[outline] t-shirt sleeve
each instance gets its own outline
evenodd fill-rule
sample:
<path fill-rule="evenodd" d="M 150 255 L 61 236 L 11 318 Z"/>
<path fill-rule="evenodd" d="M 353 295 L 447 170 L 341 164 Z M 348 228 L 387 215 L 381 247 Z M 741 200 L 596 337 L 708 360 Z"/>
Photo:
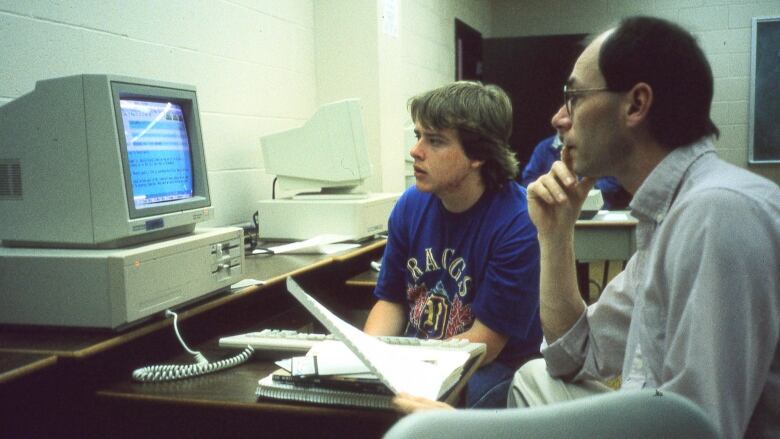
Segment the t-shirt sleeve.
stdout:
<path fill-rule="evenodd" d="M 481 322 L 493 330 L 503 334 L 523 338 L 529 336 L 531 332 L 539 327 L 539 271 L 540 255 L 536 231 L 525 208 L 519 212 L 497 233 L 492 237 L 493 241 L 490 253 L 484 256 L 488 258 L 485 278 L 472 305 L 475 316 Z"/>
<path fill-rule="evenodd" d="M 380 272 L 373 295 L 378 299 L 393 302 L 405 302 L 405 256 L 408 252 L 408 234 L 405 210 L 410 198 L 407 191 L 398 201 L 392 211 L 388 221 L 388 239 L 384 250 Z"/>

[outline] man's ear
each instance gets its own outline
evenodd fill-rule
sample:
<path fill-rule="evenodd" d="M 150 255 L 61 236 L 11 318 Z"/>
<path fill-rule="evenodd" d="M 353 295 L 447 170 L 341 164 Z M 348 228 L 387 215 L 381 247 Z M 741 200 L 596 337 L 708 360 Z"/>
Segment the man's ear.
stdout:
<path fill-rule="evenodd" d="M 635 85 L 628 93 L 628 98 L 629 100 L 626 115 L 626 119 L 630 127 L 631 126 L 635 126 L 647 119 L 651 107 L 653 103 L 653 92 L 651 86 L 643 81 Z"/>

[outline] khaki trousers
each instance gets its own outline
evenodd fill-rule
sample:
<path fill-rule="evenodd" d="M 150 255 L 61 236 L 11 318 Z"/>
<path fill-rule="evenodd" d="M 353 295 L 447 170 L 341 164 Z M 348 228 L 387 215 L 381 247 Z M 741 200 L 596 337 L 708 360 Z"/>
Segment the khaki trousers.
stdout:
<path fill-rule="evenodd" d="M 524 364 L 515 374 L 509 391 L 507 404 L 508 408 L 524 408 L 561 402 L 613 391 L 613 389 L 598 381 L 586 381 L 574 383 L 570 383 L 551 377 L 547 371 L 545 359 L 535 359 Z"/>

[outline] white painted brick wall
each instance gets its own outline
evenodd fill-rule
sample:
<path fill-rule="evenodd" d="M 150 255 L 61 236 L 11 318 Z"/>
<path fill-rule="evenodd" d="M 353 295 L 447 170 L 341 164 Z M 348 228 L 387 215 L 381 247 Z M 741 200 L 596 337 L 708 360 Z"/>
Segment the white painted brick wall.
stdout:
<path fill-rule="evenodd" d="M 313 0 L 171 0 L 164 2 L 153 0 L 116 0 L 28 1 L 0 0 L 0 106 L 31 90 L 39 79 L 83 73 L 113 73 L 190 84 L 197 86 L 210 183 L 216 218 L 208 225 L 223 225 L 247 221 L 254 210 L 252 206 L 259 198 L 270 198 L 272 177 L 264 173 L 259 138 L 263 135 L 298 126 L 314 111 L 316 99 L 313 31 L 314 25 Z"/>
<path fill-rule="evenodd" d="M 404 107 L 401 111 L 404 116 L 404 120 L 409 121 L 408 112 L 405 106 L 407 99 L 417 94 L 443 85 L 455 79 L 455 62 L 454 25 L 456 17 L 481 33 L 485 37 L 489 36 L 492 15 L 490 3 L 486 1 L 460 0 L 404 0 L 401 4 L 401 31 L 403 60 L 403 83 Z"/>
<path fill-rule="evenodd" d="M 316 110 L 318 93 L 327 94 L 325 90 L 317 90 L 314 33 L 314 0 L 172 0 L 162 3 L 156 0 L 0 0 L 0 105 L 32 90 L 37 80 L 81 73 L 110 73 L 190 84 L 197 86 L 212 196 L 217 215 L 209 225 L 223 225 L 247 221 L 257 199 L 270 198 L 272 177 L 264 173 L 259 139 L 263 135 L 299 126 Z M 405 103 L 409 96 L 454 80 L 454 21 L 455 15 L 484 33 L 489 33 L 491 15 L 489 2 L 464 0 L 400 0 L 400 37 L 403 43 L 403 108 L 398 108 L 399 129 L 408 118 Z M 402 172 L 403 163 L 382 164 Z"/>
<path fill-rule="evenodd" d="M 774 0 L 532 0 L 525 1 L 507 0 L 492 0 L 492 37 L 543 35 L 599 32 L 618 21 L 620 17 L 640 14 L 657 16 L 675 21 L 693 32 L 711 63 L 716 85 L 711 116 L 723 134 L 716 144 L 720 156 L 724 159 L 780 182 L 780 165 L 748 166 L 747 161 L 751 35 L 751 17 L 780 16 L 780 1 Z"/>

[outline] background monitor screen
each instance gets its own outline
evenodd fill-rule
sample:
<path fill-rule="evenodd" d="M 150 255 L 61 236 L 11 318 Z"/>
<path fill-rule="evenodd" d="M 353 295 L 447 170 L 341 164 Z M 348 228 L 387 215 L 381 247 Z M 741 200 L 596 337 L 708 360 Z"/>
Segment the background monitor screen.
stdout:
<path fill-rule="evenodd" d="M 191 198 L 193 194 L 193 183 L 191 149 L 182 107 L 178 103 L 131 99 L 120 99 L 122 119 L 127 148 L 127 159 L 131 176 L 133 200 L 136 210 L 148 207 L 157 203 Z"/>

